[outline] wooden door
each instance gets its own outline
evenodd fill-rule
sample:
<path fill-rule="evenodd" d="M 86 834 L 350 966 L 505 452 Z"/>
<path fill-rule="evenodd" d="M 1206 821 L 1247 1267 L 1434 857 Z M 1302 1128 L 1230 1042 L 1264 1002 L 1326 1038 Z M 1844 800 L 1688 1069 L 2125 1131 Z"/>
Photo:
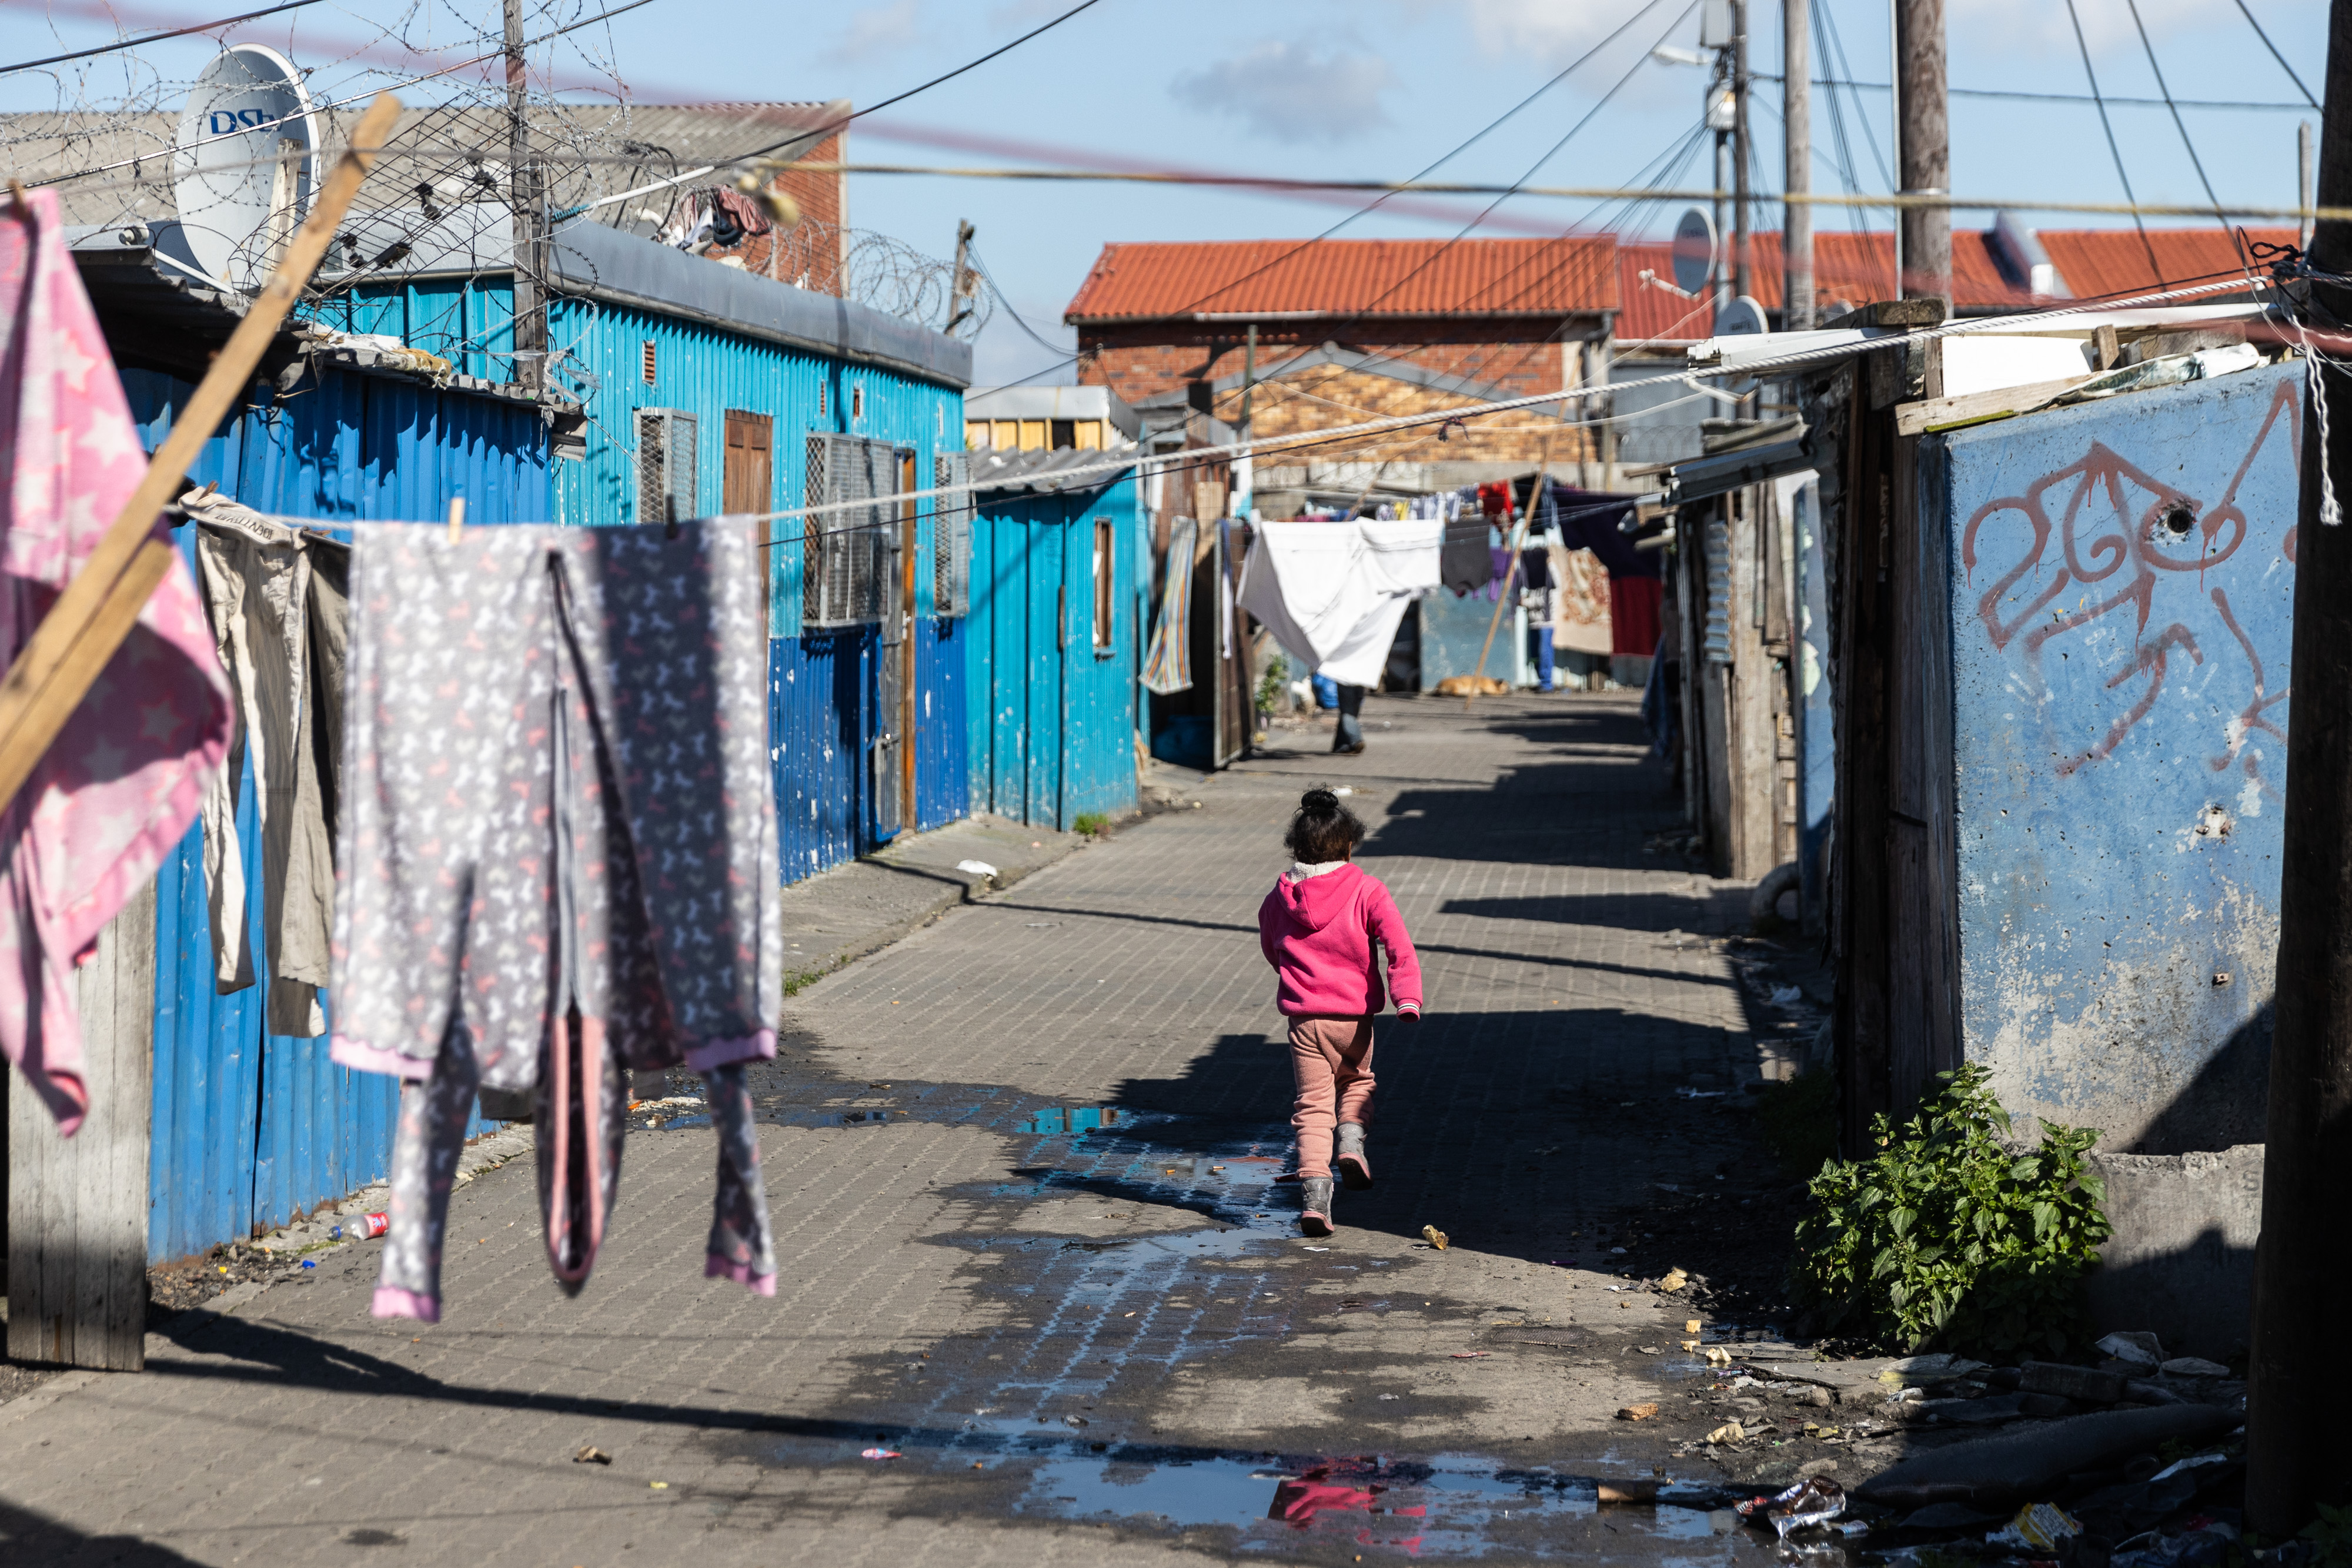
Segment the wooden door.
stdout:
<path fill-rule="evenodd" d="M 772 452 L 772 421 L 770 416 L 732 410 L 725 412 L 725 444 L 722 480 L 722 511 L 729 515 L 764 514 L 773 509 Z M 758 528 L 763 580 L 772 584 L 774 568 L 771 565 L 773 520 L 763 517 Z M 761 593 L 762 629 L 772 634 L 769 607 L 772 593 Z"/>

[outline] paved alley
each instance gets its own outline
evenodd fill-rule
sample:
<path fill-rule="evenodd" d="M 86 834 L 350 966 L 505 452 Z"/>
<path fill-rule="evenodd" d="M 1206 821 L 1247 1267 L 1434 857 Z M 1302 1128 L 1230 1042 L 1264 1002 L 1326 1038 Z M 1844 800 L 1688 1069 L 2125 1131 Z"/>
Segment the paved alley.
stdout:
<path fill-rule="evenodd" d="M 528 1158 L 478 1175 L 455 1198 L 441 1326 L 372 1320 L 378 1242 L 348 1246 L 224 1317 L 191 1313 L 153 1337 L 145 1375 L 69 1377 L 0 1408 L 0 1554 L 14 1563 L 1137 1563 L 1265 1555 L 1332 1563 L 1413 1556 L 1763 1563 L 1769 1547 L 1699 1509 L 1596 1510 L 1592 1482 L 1615 1477 L 1720 1478 L 1677 1427 L 1614 1418 L 1668 1385 L 1688 1309 L 1622 1278 L 1704 1258 L 1644 1259 L 1623 1218 L 1657 1192 L 1727 1176 L 1727 1205 L 1769 1184 L 1738 1167 L 1735 1106 L 1759 1061 L 1726 958 L 1705 939 L 1744 904 L 1647 841 L 1680 822 L 1628 696 L 1371 699 L 1363 756 L 1274 752 L 1200 784 L 1178 809 L 1150 817 L 798 992 L 777 1061 L 754 1076 L 781 1274 L 773 1301 L 700 1276 L 715 1152 L 690 1103 L 641 1111 L 628 1139 L 616 1221 L 585 1292 L 567 1300 L 547 1274 Z M 1254 912 L 1285 861 L 1280 830 L 1302 787 L 1343 784 L 1371 831 L 1360 859 L 1392 888 L 1422 948 L 1431 1017 L 1381 1025 L 1375 1191 L 1340 1195 L 1337 1237 L 1303 1242 L 1284 1185 L 1289 1073 Z"/>

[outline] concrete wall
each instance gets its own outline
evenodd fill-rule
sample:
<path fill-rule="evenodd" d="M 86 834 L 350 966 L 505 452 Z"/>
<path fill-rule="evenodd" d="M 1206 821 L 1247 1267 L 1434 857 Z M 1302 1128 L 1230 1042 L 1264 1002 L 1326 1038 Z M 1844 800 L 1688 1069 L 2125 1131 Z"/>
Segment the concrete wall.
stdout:
<path fill-rule="evenodd" d="M 2096 1336 L 2118 1330 L 2156 1332 L 2168 1353 L 2224 1360 L 2248 1344 L 2254 1249 L 2260 1228 L 2264 1151 L 2260 1144 L 2179 1155 L 2094 1155 L 2092 1163 L 2107 1186 L 2106 1212 L 2114 1234 L 2087 1285 L 2086 1302 Z"/>
<path fill-rule="evenodd" d="M 1947 523 L 1951 563 L 1948 627 L 1922 629 L 1951 639 L 1962 1036 L 1967 1057 L 1990 1065 L 2001 1102 L 2015 1111 L 2103 1131 L 2102 1149 L 2155 1154 L 2224 1149 L 2262 1137 L 2281 847 L 2303 366 L 2290 363 L 1924 438 L 1946 445 L 1942 463 L 1922 452 L 1924 528 Z"/>

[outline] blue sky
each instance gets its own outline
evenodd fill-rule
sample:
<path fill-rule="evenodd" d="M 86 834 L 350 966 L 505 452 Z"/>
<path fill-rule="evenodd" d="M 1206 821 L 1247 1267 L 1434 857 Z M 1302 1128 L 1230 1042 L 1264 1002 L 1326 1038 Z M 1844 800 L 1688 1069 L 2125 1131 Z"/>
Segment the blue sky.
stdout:
<path fill-rule="evenodd" d="M 1105 0 L 1024 47 L 852 130 L 855 161 L 969 166 L 1032 162 L 1389 180 L 1414 174 L 1641 11 L 1642 0 L 1199 0 L 1183 5 Z M 568 40 L 549 63 L 572 78 L 615 72 L 643 101 L 848 98 L 871 104 L 986 51 L 1066 8 L 1071 0 L 895 0 L 856 6 L 659 0 Z M 960 217 L 977 224 L 980 252 L 1013 308 L 1050 344 L 1069 343 L 1059 315 L 1103 243 L 1118 240 L 1309 236 L 1362 204 L 1206 189 L 862 175 L 853 179 L 849 220 L 944 256 Z M 1621 38 L 1432 178 L 1610 187 L 1638 180 L 1697 125 L 1705 72 L 1644 58 L 1653 43 L 1696 44 L 1698 16 L 1683 0 L 1659 0 Z M 2033 226 L 2092 226 L 2123 220 L 2030 212 L 2032 200 L 2121 200 L 2116 172 L 2091 105 L 1953 99 L 1953 186 L 1959 194 L 2014 200 Z M 2302 95 L 2231 0 L 2137 0 L 2158 67 L 2176 98 L 2295 102 Z M 2062 0 L 1948 0 L 1952 86 L 2081 94 L 2085 72 Z M 498 22 L 488 0 L 363 6 L 331 2 L 229 30 L 230 39 L 270 42 L 320 69 L 313 89 L 353 90 L 366 79 L 348 46 L 394 26 L 414 43 L 448 44 Z M 2297 121 L 2317 112 L 2185 110 L 2182 115 L 2206 174 L 2224 201 L 2292 204 Z M 2142 201 L 2196 203 L 2203 190 L 2171 118 L 2162 107 L 2111 110 L 2126 169 Z M 104 41 L 116 32 L 100 0 L 52 5 L 0 0 L 0 48 L 12 60 Z M 2157 98 L 2158 81 L 2126 0 L 2076 0 L 2101 89 L 2111 96 Z M 2247 0 L 2288 61 L 2315 91 L 2326 54 L 2326 7 L 2315 0 Z M 1887 80 L 1887 9 L 1881 0 L 1820 0 L 1857 80 Z M 1859 188 L 1885 190 L 1880 160 L 1891 162 L 1885 92 L 1838 93 Z M 978 346 L 981 380 L 1055 379 L 1055 360 L 1002 307 Z M 1499 205 L 1479 234 L 1546 234 L 1612 221 L 1611 205 L 1521 197 Z M 1342 235 L 1449 236 L 1475 219 L 1484 201 L 1435 200 L 1355 219 Z M 111 8 L 132 33 L 234 13 L 235 0 Z M 1759 84 L 1757 157 L 1774 189 L 1781 168 L 1777 86 Z M 148 46 L 140 68 L 184 80 L 213 52 L 206 41 Z M 1824 89 L 1815 89 L 1815 189 L 1843 189 Z M 1780 11 L 1759 3 L 1751 20 L 1751 68 L 1779 71 Z M 0 106 L 51 108 L 62 89 L 48 77 L 0 78 Z M 98 102 L 124 92 L 125 65 L 111 59 L 65 90 Z M 551 0 L 560 19 L 593 14 L 611 0 Z M 1542 156 L 1614 87 L 1616 95 L 1548 161 Z M 1639 214 L 1651 233 L 1672 226 L 1672 204 Z M 1709 167 L 1701 151 L 1678 183 L 1704 186 Z M 1827 74 L 1819 28 L 1814 75 Z"/>

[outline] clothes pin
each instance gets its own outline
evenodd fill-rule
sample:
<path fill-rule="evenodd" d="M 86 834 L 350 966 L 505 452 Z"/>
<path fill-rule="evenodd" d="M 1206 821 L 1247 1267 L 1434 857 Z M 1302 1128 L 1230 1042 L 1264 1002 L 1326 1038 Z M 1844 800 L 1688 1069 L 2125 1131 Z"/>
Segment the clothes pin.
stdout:
<path fill-rule="evenodd" d="M 447 520 L 447 540 L 453 546 L 458 542 L 465 517 L 466 503 L 462 497 L 452 497 L 449 507 Z"/>

